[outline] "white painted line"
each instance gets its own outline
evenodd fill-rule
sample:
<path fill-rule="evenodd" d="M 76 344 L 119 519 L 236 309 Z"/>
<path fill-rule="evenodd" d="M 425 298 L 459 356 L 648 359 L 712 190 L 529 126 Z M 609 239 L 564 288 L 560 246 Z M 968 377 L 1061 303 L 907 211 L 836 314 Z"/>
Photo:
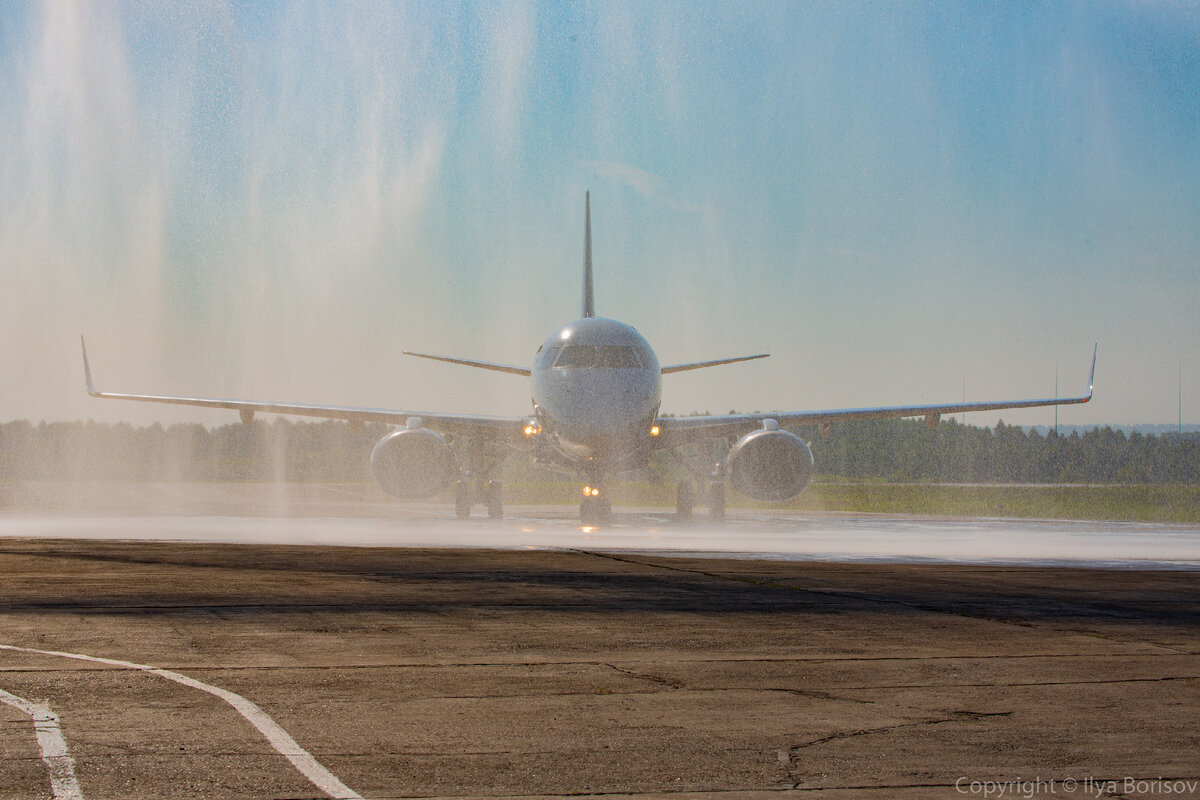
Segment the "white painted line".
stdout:
<path fill-rule="evenodd" d="M 143 671 L 213 695 L 225 701 L 262 733 L 275 750 L 288 759 L 299 772 L 321 791 L 338 800 L 363 800 L 359 794 L 350 789 L 306 751 L 281 727 L 254 703 L 235 693 L 202 682 L 179 673 L 131 662 L 64 652 L 43 650 L 0 644 L 0 649 L 81 660 Z"/>
<path fill-rule="evenodd" d="M 38 743 L 42 753 L 42 757 L 49 771 L 54 800 L 83 800 L 83 796 L 74 772 L 74 763 L 68 752 L 59 724 L 57 715 L 53 713 L 47 703 L 38 703 L 22 698 L 0 689 L 0 701 L 17 708 L 32 718 Z"/>

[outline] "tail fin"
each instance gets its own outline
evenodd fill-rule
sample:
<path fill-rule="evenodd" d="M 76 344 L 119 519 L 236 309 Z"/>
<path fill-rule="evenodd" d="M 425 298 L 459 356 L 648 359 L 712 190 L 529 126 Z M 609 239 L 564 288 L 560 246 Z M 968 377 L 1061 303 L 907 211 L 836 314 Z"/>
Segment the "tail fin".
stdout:
<path fill-rule="evenodd" d="M 585 193 L 585 244 L 584 267 L 583 304 L 583 317 L 590 318 L 595 316 L 594 309 L 592 267 L 591 229 L 590 222 L 590 191 Z"/>

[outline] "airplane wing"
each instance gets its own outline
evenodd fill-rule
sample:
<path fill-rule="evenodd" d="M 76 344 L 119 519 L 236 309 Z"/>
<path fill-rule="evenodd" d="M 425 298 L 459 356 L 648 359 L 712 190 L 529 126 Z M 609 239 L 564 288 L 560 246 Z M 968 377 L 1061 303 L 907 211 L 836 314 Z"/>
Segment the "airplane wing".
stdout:
<path fill-rule="evenodd" d="M 532 418 L 459 415 L 414 411 L 288 403 L 247 401 L 226 399 L 99 392 L 94 386 L 84 342 L 81 337 L 87 391 L 92 397 L 234 410 L 238 411 L 243 422 L 249 423 L 256 413 L 275 413 L 360 422 L 373 422 L 405 426 L 410 418 L 420 418 L 423 427 L 453 437 L 462 437 L 516 446 L 526 440 L 525 430 Z"/>
<path fill-rule="evenodd" d="M 814 424 L 822 426 L 840 422 L 874 419 L 909 417 L 924 417 L 929 424 L 936 424 L 942 415 L 969 412 L 1079 404 L 1086 403 L 1092 399 L 1097 348 L 1094 348 L 1087 393 L 1078 397 L 953 403 L 948 404 L 776 412 L 685 417 L 668 417 L 655 420 L 660 432 L 655 443 L 661 448 L 674 448 L 701 441 L 742 435 L 762 426 L 763 420 L 776 420 L 783 428 Z"/>

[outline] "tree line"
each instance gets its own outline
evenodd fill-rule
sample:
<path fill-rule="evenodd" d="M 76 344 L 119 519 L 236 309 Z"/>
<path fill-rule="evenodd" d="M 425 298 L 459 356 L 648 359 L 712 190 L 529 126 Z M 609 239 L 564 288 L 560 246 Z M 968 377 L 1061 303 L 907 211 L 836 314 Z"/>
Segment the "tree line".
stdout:
<path fill-rule="evenodd" d="M 32 424 L 23 420 L 0 425 L 0 480 L 228 481 L 371 482 L 369 458 L 372 448 L 390 429 L 384 425 L 353 426 L 342 421 L 294 422 L 279 418 L 271 422 L 236 423 L 209 429 L 199 424 L 154 425 L 136 428 L 126 423 L 62 422 Z"/>
<path fill-rule="evenodd" d="M 340 421 L 300 422 L 279 419 L 211 428 L 196 424 L 138 426 L 91 422 L 31 423 L 25 420 L 0 424 L 0 480 L 228 481 L 371 482 L 369 458 L 373 445 L 391 429 L 383 424 L 354 425 Z M 1105 428 L 1060 435 L 1001 423 L 992 428 L 965 426 L 948 419 L 931 428 L 919 420 L 880 420 L 835 425 L 830 435 L 821 437 L 815 428 L 799 428 L 794 431 L 811 444 L 819 476 L 904 482 L 983 483 L 1142 483 L 1200 484 L 1200 433 L 1146 435 Z M 544 477 L 513 458 L 506 479 L 533 480 Z M 671 480 L 676 470 L 659 459 L 648 473 L 652 479 Z"/>
<path fill-rule="evenodd" d="M 963 425 L 952 419 L 931 428 L 921 420 L 874 420 L 836 425 L 826 439 L 818 436 L 815 428 L 796 431 L 811 443 L 819 474 L 898 481 L 926 481 L 948 483 L 1053 483 L 1200 484 L 1200 433 L 1148 435 L 1105 427 L 1063 435 L 999 423 L 993 428 Z"/>

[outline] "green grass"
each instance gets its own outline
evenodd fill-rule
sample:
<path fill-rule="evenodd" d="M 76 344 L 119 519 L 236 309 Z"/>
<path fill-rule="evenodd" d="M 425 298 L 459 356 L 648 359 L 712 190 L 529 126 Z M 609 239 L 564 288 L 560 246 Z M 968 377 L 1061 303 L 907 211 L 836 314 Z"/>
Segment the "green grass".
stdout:
<path fill-rule="evenodd" d="M 956 486 L 909 484 L 816 484 L 790 504 L 789 508 L 880 513 L 908 513 L 953 516 L 976 516 L 1200 523 L 1200 486 L 1132 485 L 1028 486 Z"/>
<path fill-rule="evenodd" d="M 996 517 L 1164 522 L 1200 524 L 1200 486 L 1158 485 L 1065 485 L 1037 486 L 899 484 L 841 481 L 814 483 L 796 499 L 783 504 L 755 503 L 728 489 L 728 508 L 771 508 L 803 511 L 933 515 L 959 517 Z M 578 483 L 509 483 L 504 487 L 507 503 L 576 504 L 581 494 Z M 630 482 L 613 484 L 611 495 L 614 505 L 662 507 L 674 507 L 675 485 Z"/>

